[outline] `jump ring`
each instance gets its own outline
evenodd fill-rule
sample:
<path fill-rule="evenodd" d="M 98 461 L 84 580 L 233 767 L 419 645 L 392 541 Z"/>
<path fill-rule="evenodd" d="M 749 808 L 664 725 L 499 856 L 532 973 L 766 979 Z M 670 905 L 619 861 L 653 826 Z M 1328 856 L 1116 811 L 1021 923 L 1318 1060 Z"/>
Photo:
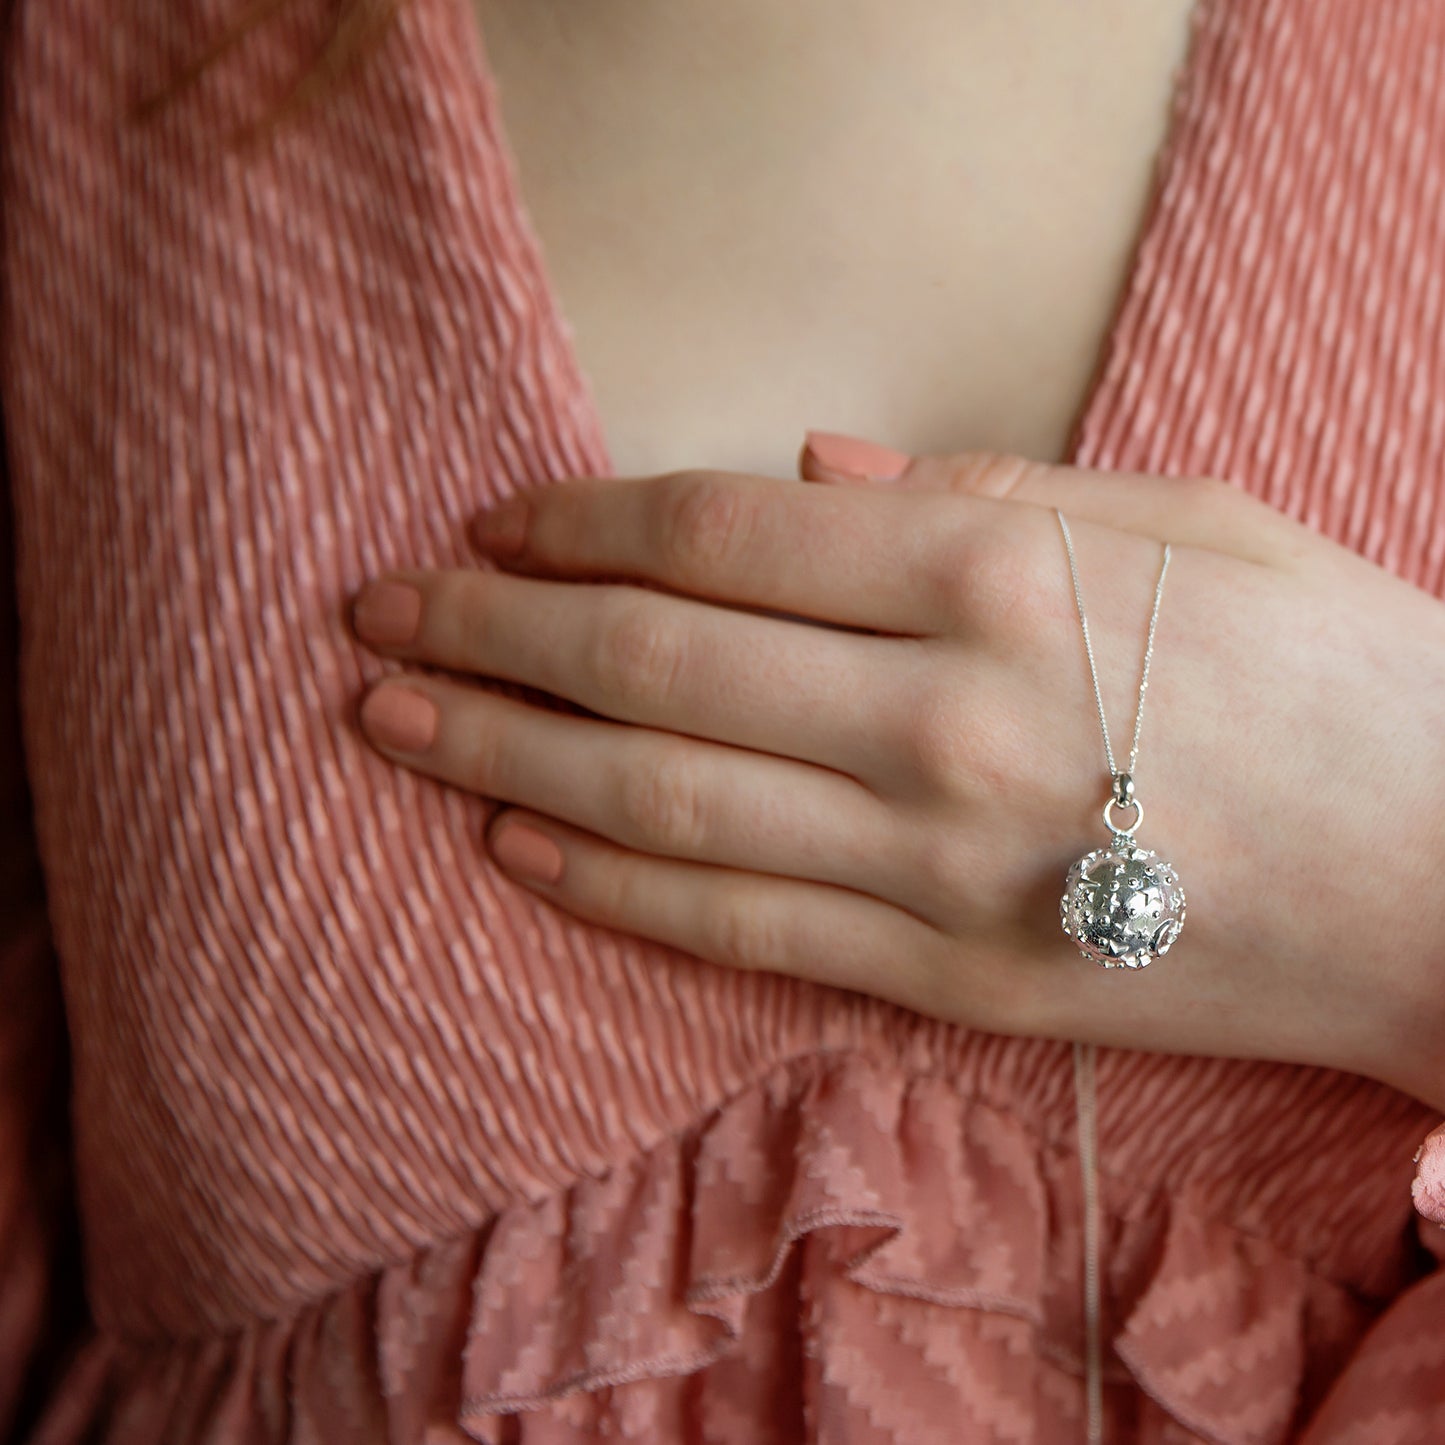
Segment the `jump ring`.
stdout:
<path fill-rule="evenodd" d="M 1115 797 L 1111 796 L 1103 807 L 1103 816 L 1105 824 L 1111 831 L 1132 837 L 1135 832 L 1142 822 L 1143 816 L 1142 805 L 1136 797 L 1131 799 L 1127 805 L 1119 805 Z M 1132 824 L 1126 828 L 1120 827 L 1112 822 L 1110 816 L 1110 810 L 1117 806 L 1132 807 L 1136 812 L 1136 816 Z"/>

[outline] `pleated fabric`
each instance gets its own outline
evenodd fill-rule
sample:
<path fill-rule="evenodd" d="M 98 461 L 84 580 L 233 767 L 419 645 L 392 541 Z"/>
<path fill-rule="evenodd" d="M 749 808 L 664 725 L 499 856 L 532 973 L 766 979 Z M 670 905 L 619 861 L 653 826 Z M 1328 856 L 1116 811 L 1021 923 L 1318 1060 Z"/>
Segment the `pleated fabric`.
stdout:
<path fill-rule="evenodd" d="M 0 379 L 11 490 L 19 659 L 6 676 L 24 735 L 3 795 L 18 892 L 0 959 L 0 1424 L 21 1418 L 21 1382 L 45 1349 L 62 1218 L 50 1205 L 67 1119 L 32 1079 L 64 1023 L 87 1316 L 28 1418 L 34 1445 L 566 1442 L 1075 1442 L 1083 1437 L 1082 1207 L 1069 1044 L 973 1033 L 852 992 L 723 968 L 565 916 L 507 881 L 478 845 L 489 804 L 385 763 L 356 732 L 354 700 L 388 665 L 351 641 L 344 604 L 365 578 L 395 565 L 473 565 L 465 522 L 521 486 L 610 470 L 606 441 L 518 190 L 485 57 L 466 0 L 412 0 L 377 52 L 338 93 L 249 151 L 225 143 L 283 90 L 327 23 L 323 0 L 287 7 L 147 121 L 130 110 L 235 18 L 235 0 L 17 0 L 3 51 Z M 1444 8 L 1421 0 L 1198 0 L 1150 210 L 1070 455 L 1080 465 L 1222 478 L 1445 598 Z M 1445 1128 L 1417 1099 L 1325 1068 L 1098 1051 L 1107 1439 L 1157 1445 L 1425 1445 L 1445 1438 Z"/>

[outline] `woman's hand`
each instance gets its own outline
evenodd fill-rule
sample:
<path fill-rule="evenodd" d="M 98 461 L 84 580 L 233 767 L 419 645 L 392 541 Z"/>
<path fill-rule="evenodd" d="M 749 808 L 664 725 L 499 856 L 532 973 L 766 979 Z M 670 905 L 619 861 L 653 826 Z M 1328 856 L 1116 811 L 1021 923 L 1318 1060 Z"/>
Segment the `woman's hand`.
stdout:
<path fill-rule="evenodd" d="M 513 876 L 567 912 L 732 967 L 780 972 L 876 995 L 938 1018 L 988 1030 L 1158 1051 L 1314 1063 L 1372 1076 L 1445 1108 L 1445 605 L 1222 481 L 1096 472 L 1002 456 L 917 457 L 896 483 L 821 487 L 709 470 L 547 484 L 486 515 L 490 553 L 504 570 L 399 570 L 357 602 L 357 629 L 386 656 L 529 685 L 599 716 L 535 707 L 456 677 L 418 676 L 380 683 L 363 703 L 362 725 L 387 758 L 517 807 L 492 822 L 488 843 Z M 1137 839 L 1175 864 L 1189 898 L 1187 923 L 1172 951 L 1145 970 L 1107 970 L 1083 959 L 1060 928 L 1059 901 L 1068 864 L 1109 837 L 1099 814 L 1111 788 L 1055 504 L 1069 517 L 1116 758 L 1125 765 L 1161 542 L 1172 541 L 1135 777 L 1148 816 Z M 509 850 L 527 829 L 546 841 Z"/>

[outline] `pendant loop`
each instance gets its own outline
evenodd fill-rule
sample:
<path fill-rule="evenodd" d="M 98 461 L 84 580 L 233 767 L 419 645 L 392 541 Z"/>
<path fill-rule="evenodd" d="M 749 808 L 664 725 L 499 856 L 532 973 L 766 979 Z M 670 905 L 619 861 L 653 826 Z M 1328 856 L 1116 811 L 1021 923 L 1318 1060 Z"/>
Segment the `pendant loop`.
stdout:
<path fill-rule="evenodd" d="M 1110 809 L 1120 805 L 1115 797 L 1111 796 L 1104 806 L 1102 811 L 1105 824 L 1112 831 L 1131 838 L 1144 819 L 1142 805 L 1136 797 L 1131 797 L 1127 805 L 1137 811 L 1133 823 L 1127 828 L 1121 827 L 1110 820 Z"/>

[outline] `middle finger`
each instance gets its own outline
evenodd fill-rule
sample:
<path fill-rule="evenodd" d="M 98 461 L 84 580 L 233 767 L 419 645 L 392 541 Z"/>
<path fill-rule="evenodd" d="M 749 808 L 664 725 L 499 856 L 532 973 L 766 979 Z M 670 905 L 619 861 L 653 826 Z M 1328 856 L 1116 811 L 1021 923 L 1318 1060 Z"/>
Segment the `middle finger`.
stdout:
<path fill-rule="evenodd" d="M 906 733 L 909 697 L 921 641 L 856 634 L 754 614 L 636 586 L 537 579 L 475 569 L 417 569 L 390 572 L 359 595 L 352 617 L 359 637 L 384 655 L 517 682 L 566 698 L 602 715 L 827 766 L 867 781 L 889 775 L 885 760 Z M 398 585 L 416 590 L 412 600 L 393 590 Z"/>

